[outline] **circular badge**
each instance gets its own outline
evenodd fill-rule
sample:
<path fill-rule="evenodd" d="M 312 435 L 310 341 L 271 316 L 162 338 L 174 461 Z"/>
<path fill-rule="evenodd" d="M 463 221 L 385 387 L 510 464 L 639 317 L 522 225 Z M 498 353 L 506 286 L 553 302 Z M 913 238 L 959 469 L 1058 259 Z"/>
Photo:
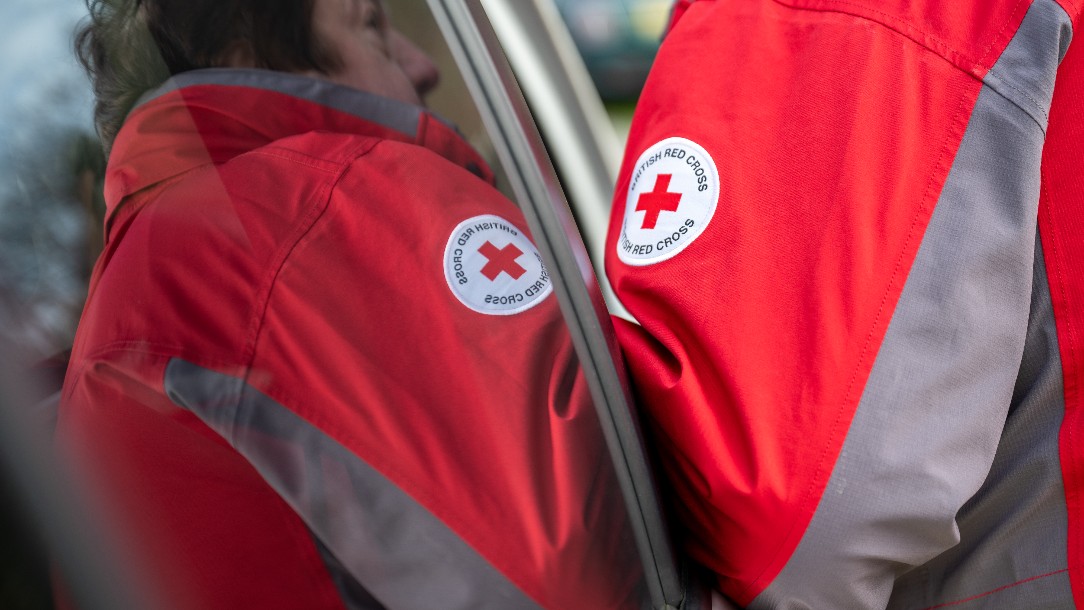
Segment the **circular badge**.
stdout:
<path fill-rule="evenodd" d="M 623 224 L 617 244 L 617 254 L 622 261 L 630 265 L 642 266 L 657 263 L 673 257 L 690 245 L 706 229 L 714 214 L 720 194 L 720 181 L 718 171 L 712 158 L 703 147 L 685 138 L 670 137 L 648 148 L 638 159 L 630 181 Z"/>
<path fill-rule="evenodd" d="M 452 292 L 465 306 L 477 312 L 492 315 L 510 315 L 523 312 L 538 304 L 552 292 L 552 282 L 537 250 L 528 238 L 511 223 L 496 215 L 481 215 L 463 221 L 452 232 L 445 251 L 444 267 L 446 279 Z"/>

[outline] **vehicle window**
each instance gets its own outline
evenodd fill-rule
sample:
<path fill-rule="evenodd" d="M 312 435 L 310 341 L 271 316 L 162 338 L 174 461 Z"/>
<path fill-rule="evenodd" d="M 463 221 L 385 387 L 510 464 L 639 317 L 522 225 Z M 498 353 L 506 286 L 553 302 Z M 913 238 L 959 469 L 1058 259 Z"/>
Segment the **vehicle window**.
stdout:
<path fill-rule="evenodd" d="M 449 566 L 448 581 L 483 573 L 470 594 L 485 596 L 490 587 L 546 607 L 651 607 L 651 601 L 629 508 L 608 436 L 614 423 L 599 419 L 598 358 L 616 384 L 617 366 L 602 336 L 586 336 L 579 327 L 603 312 L 580 239 L 562 232 L 574 226 L 543 148 L 527 167 L 516 146 L 541 147 L 537 134 L 510 135 L 493 114 L 518 114 L 521 128 L 530 128 L 530 114 L 506 100 L 491 99 L 451 50 L 457 47 L 423 1 L 390 2 L 390 21 L 430 57 L 442 76 L 429 99 L 432 117 L 364 96 L 316 96 L 300 77 L 281 78 L 248 69 L 184 74 L 140 101 L 112 150 L 110 183 L 92 124 L 90 87 L 71 55 L 71 31 L 86 9 L 72 0 L 17 0 L 0 8 L 5 58 L 0 83 L 15 93 L 0 106 L 0 244 L 0 331 L 22 367 L 44 380 L 32 406 L 16 400 L 18 413 L 45 430 L 53 425 L 54 394 L 70 354 L 72 363 L 57 435 L 83 452 L 76 472 L 100 487 L 124 556 L 135 556 L 151 590 L 174 568 L 205 587 L 193 560 L 221 554 L 187 545 L 188 535 L 164 530 L 152 511 L 184 510 L 204 515 L 183 491 L 203 473 L 237 472 L 230 489 L 258 482 L 267 488 L 243 502 L 285 501 L 295 516 L 294 536 L 303 533 L 341 596 L 356 604 L 430 594 L 410 584 L 420 566 Z M 43 562 L 34 542 L 3 547 L 0 566 L 32 566 L 26 587 L 0 590 L 0 607 L 26 595 L 32 608 L 51 606 Z M 389 498 L 424 539 L 399 544 L 387 508 L 359 501 L 371 497 Z M 256 148 L 249 134 L 314 120 Z M 174 488 L 152 490 L 134 483 L 154 474 L 175 482 Z M 265 530 L 259 542 L 281 549 L 288 533 Z M 229 519 L 241 531 L 264 514 L 256 510 Z M 141 515 L 138 537 L 117 524 L 136 511 Z M 93 403 L 103 395 L 118 405 L 106 419 Z M 153 434 L 180 453 L 165 456 L 146 440 Z M 353 162 L 331 155 L 351 146 L 365 153 Z M 258 292 L 259 317 L 237 305 Z M 86 438 L 116 432 L 106 450 Z M 231 357 L 229 336 L 243 344 L 251 331 L 253 340 Z M 169 427 L 184 420 L 202 441 Z M 131 465 L 122 475 L 104 471 L 119 460 Z M 181 544 L 191 556 L 154 553 Z M 324 190 L 309 185 L 339 171 Z M 373 576 L 384 569 L 398 570 L 396 580 Z M 77 334 L 90 280 L 94 287 Z M 436 558 L 454 548 L 456 562 Z M 237 558 L 262 559 L 241 548 Z M 200 493 L 221 493 L 212 481 Z M 220 253 L 214 265 L 204 246 Z M 199 463 L 210 451 L 218 462 Z M 254 147 L 242 159 L 236 147 Z"/>

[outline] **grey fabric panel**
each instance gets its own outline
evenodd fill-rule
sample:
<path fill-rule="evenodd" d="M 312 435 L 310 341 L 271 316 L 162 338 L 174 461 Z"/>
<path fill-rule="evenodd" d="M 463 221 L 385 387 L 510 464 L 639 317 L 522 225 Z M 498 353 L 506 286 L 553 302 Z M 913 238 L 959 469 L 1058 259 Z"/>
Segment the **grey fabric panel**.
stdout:
<path fill-rule="evenodd" d="M 924 608 L 953 602 L 996 591 L 968 603 L 965 608 L 1074 608 L 1067 570 L 1067 532 L 1068 520 L 1059 454 L 1059 435 L 1064 414 L 1063 378 L 1054 316 L 1040 246 L 1038 242 L 1031 307 L 1024 354 L 1005 429 L 990 473 L 979 492 L 963 507 L 958 517 L 962 543 L 899 579 L 889 605 L 892 609 Z"/>
<path fill-rule="evenodd" d="M 416 137 L 421 115 L 425 112 L 422 108 L 406 103 L 320 79 L 278 71 L 234 68 L 213 68 L 184 72 L 169 79 L 161 86 L 145 94 L 136 104 L 136 108 L 158 97 L 185 87 L 199 85 L 217 85 L 247 87 L 272 91 L 308 100 L 392 129 L 412 138 Z"/>
<path fill-rule="evenodd" d="M 370 592 L 361 585 L 338 560 L 327 546 L 322 543 L 318 538 L 314 537 L 314 541 L 324 561 L 326 567 L 337 589 L 344 604 L 348 610 L 386 610 L 386 608 L 375 599 Z"/>
<path fill-rule="evenodd" d="M 1054 81 L 1051 77 L 1067 50 L 1072 36 L 1072 26 L 1070 18 L 1054 0 L 1036 0 L 1030 7 L 1013 40 L 984 78 L 984 83 L 1028 113 L 1045 132 L 1048 121 L 1048 113 L 1053 95 Z"/>
<path fill-rule="evenodd" d="M 165 389 L 171 401 L 194 413 L 235 447 L 297 512 L 329 553 L 382 605 L 399 610 L 534 609 L 538 606 L 436 517 L 354 454 L 282 405 L 246 384 L 244 380 L 209 370 L 179 359 L 173 359 L 166 368 Z"/>
<path fill-rule="evenodd" d="M 1007 416 L 1023 352 L 1030 309 L 1043 130 L 1030 114 L 1006 97 L 984 86 L 890 323 L 840 455 L 818 508 L 796 551 L 773 583 L 752 602 L 750 608 L 886 608 L 896 578 L 956 545 L 961 539 L 955 516 L 978 490 L 989 473 Z M 1040 44 L 1034 69 L 1046 66 L 1045 82 L 1053 83 L 1056 66 L 1045 63 L 1046 47 L 1061 48 L 1057 38 L 1041 41 L 1021 36 L 1009 45 Z M 1030 31 L 1029 21 L 1045 18 L 1045 11 L 1029 11 L 1021 31 Z M 988 573 L 988 580 L 999 581 L 1004 574 Z"/>

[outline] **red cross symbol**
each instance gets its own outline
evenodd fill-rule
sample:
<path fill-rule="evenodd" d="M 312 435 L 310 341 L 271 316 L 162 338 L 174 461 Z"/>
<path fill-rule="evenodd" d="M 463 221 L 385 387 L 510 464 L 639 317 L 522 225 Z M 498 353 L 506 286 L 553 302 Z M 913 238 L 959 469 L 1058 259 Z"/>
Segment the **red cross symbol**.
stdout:
<path fill-rule="evenodd" d="M 654 190 L 640 195 L 635 210 L 646 212 L 641 229 L 654 229 L 661 212 L 665 211 L 676 212 L 683 194 L 667 192 L 672 178 L 672 174 L 659 174 L 656 179 Z"/>
<path fill-rule="evenodd" d="M 515 280 L 520 278 L 527 270 L 514 261 L 524 253 L 511 243 L 504 247 L 499 249 L 488 241 L 477 251 L 489 260 L 480 272 L 491 281 L 495 281 L 502 271 L 506 273 Z"/>

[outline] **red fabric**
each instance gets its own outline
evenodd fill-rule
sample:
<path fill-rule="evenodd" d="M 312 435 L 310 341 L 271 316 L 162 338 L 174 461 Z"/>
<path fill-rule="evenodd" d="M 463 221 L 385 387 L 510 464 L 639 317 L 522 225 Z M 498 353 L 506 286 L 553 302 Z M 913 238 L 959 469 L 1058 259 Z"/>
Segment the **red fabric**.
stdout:
<path fill-rule="evenodd" d="M 163 369 L 173 357 L 240 378 L 307 420 L 386 476 L 444 523 L 544 608 L 628 607 L 641 573 L 595 414 L 554 297 L 519 315 L 487 316 L 468 309 L 453 296 L 443 274 L 444 249 L 457 223 L 479 214 L 499 214 L 523 231 L 526 226 L 517 208 L 472 170 L 491 178 L 482 161 L 449 127 L 423 114 L 416 139 L 282 93 L 218 85 L 189 87 L 154 100 L 132 113 L 115 145 L 108 172 L 108 246 L 95 271 L 72 360 L 61 417 L 61 435 L 97 476 L 125 534 L 156 585 L 178 609 L 249 608 L 339 608 L 343 606 L 303 523 L 217 434 L 163 396 Z"/>
<path fill-rule="evenodd" d="M 801 539 L 830 475 L 911 264 L 958 147 L 985 74 L 1021 22 L 1027 5 L 1016 0 L 971 3 L 719 2 L 700 0 L 689 6 L 664 43 L 637 109 L 620 177 L 607 246 L 607 272 L 618 295 L 643 327 L 620 326 L 619 334 L 641 398 L 656 429 L 667 474 L 678 499 L 677 516 L 687 527 L 685 549 L 718 575 L 720 589 L 741 604 L 748 604 L 776 577 Z M 650 266 L 628 266 L 614 256 L 634 164 L 646 148 L 675 135 L 704 146 L 719 168 L 721 196 L 712 220 L 702 236 L 673 258 Z"/>
<path fill-rule="evenodd" d="M 152 345 L 134 346 L 97 354 L 93 362 L 84 361 L 86 368 L 73 372 L 82 380 L 62 413 L 60 434 L 80 459 L 79 469 L 92 472 L 94 480 L 107 482 L 108 487 L 96 487 L 101 514 L 92 523 L 105 523 L 135 583 L 143 588 L 133 595 L 149 595 L 149 607 L 173 610 L 260 608 L 284 609 L 309 608 L 346 610 L 306 527 L 289 508 L 235 452 L 188 413 L 179 410 L 155 389 L 160 386 L 167 357 L 145 355 Z"/>
<path fill-rule="evenodd" d="M 1084 4 L 1079 0 L 1056 0 L 1058 3 L 1069 16 L 1073 24 L 1074 33 L 1075 32 L 1079 31 L 1078 26 L 1080 26 L 1082 18 L 1084 18 Z"/>
<path fill-rule="evenodd" d="M 1061 432 L 1061 458 L 1069 520 L 1069 542 L 1068 553 L 1070 576 L 1076 605 L 1084 605 L 1084 441 L 1080 437 L 1084 432 L 1084 175 L 1081 170 L 1084 166 L 1084 45 L 1074 41 L 1059 68 L 1043 154 L 1039 222 L 1061 354 L 1064 384 L 1065 416 Z"/>
<path fill-rule="evenodd" d="M 838 12 L 858 16 L 880 24 L 930 50 L 953 63 L 959 68 L 981 79 L 995 62 L 1016 31 L 1030 5 L 1030 0 L 1000 0 L 992 2 L 971 1 L 946 2 L 931 0 L 920 1 L 900 0 L 777 0 L 784 4 L 809 10 Z"/>

